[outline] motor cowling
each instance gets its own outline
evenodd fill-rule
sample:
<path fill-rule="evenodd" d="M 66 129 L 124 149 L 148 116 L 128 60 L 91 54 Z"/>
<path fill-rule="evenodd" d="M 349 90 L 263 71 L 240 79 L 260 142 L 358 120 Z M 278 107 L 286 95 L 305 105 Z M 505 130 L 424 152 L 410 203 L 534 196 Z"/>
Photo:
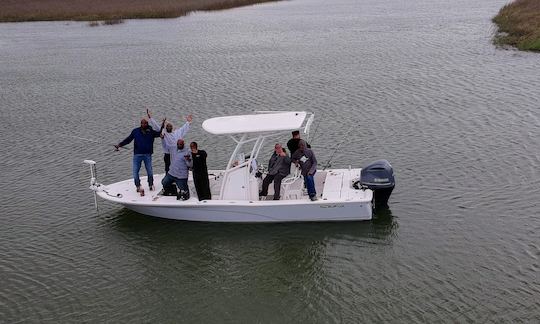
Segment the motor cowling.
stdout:
<path fill-rule="evenodd" d="M 374 194 L 374 204 L 375 208 L 384 207 L 388 207 L 388 201 L 395 186 L 395 180 L 392 166 L 390 164 L 387 160 L 379 160 L 369 164 L 363 168 L 362 167 L 360 178 L 360 185 L 365 188 L 371 189 Z"/>

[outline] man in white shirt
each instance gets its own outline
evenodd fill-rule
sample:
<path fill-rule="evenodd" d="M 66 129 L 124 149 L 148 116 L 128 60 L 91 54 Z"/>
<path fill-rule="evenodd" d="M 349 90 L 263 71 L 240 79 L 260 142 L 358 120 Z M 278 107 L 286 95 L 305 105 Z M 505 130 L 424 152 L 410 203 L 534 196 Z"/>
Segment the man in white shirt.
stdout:
<path fill-rule="evenodd" d="M 161 133 L 165 136 L 162 137 L 162 146 L 164 154 L 165 170 L 166 174 L 169 171 L 171 162 L 171 157 L 170 152 L 168 146 L 175 146 L 179 139 L 183 139 L 190 129 L 190 127 L 192 120 L 192 115 L 190 114 L 186 117 L 186 121 L 183 126 L 173 131 L 173 125 L 165 119 L 163 119 L 161 127 L 155 119 L 151 117 L 149 110 L 147 108 L 147 113 L 151 127 L 156 131 L 160 130 L 163 125 L 165 130 Z"/>

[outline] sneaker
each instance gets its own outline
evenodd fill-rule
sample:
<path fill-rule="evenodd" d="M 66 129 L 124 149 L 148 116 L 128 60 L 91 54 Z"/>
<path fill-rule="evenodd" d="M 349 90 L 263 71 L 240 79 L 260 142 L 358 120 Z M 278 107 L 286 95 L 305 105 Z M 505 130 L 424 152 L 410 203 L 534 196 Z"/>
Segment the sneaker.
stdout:
<path fill-rule="evenodd" d="M 310 200 L 313 201 L 317 201 L 318 200 L 316 196 L 312 196 L 311 198 L 310 196 Z"/>
<path fill-rule="evenodd" d="M 154 191 L 155 189 L 154 185 L 149 185 L 149 189 L 150 191 Z"/>

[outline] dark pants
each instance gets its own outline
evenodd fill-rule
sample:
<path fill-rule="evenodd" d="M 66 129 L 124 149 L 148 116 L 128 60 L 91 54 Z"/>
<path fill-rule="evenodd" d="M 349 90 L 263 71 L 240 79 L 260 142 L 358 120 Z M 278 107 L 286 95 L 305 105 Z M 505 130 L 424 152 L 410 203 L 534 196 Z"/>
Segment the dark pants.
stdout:
<path fill-rule="evenodd" d="M 173 176 L 167 173 L 165 177 L 162 180 L 162 184 L 164 189 L 167 190 L 167 188 L 171 186 L 173 182 L 175 182 L 178 189 L 179 190 L 183 190 L 188 193 L 187 194 L 187 198 L 185 199 L 189 198 L 189 194 L 188 179 L 180 179 Z"/>
<path fill-rule="evenodd" d="M 268 193 L 268 187 L 273 180 L 274 184 L 274 200 L 279 200 L 280 196 L 280 194 L 281 184 L 282 180 L 285 176 L 278 174 L 274 175 L 267 175 L 263 180 L 262 189 L 259 195 L 262 196 L 266 196 Z"/>
<path fill-rule="evenodd" d="M 171 162 L 171 158 L 169 153 L 164 153 L 165 172 L 167 173 L 169 170 Z"/>
<path fill-rule="evenodd" d="M 210 200 L 211 198 L 211 193 L 209 183 L 208 174 L 201 174 L 193 173 L 193 179 L 197 194 L 199 200 Z"/>

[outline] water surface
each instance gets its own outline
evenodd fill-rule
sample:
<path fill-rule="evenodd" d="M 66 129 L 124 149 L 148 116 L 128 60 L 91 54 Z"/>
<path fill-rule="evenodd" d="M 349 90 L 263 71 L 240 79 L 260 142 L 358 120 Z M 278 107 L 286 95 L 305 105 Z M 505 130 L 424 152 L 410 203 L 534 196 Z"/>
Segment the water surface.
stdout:
<path fill-rule="evenodd" d="M 0 116 L 4 123 L 0 144 L 5 150 L 0 169 L 4 185 L 0 187 L 0 318 L 6 322 L 192 322 L 196 323 L 471 322 L 540 322 L 540 205 L 539 54 L 496 49 L 490 42 L 495 29 L 490 21 L 505 1 L 352 1 L 295 0 L 210 13 L 198 13 L 179 19 L 130 21 L 120 25 L 92 28 L 83 23 L 57 22 L 0 24 Z M 231 145 L 226 137 L 210 137 L 199 127 L 205 118 L 261 110 L 310 110 L 318 115 L 311 142 L 320 162 L 331 160 L 334 167 L 361 166 L 376 159 L 387 158 L 396 170 L 397 182 L 389 210 L 370 222 L 314 224 L 232 225 L 194 223 L 154 219 L 102 202 L 99 215 L 93 209 L 88 170 L 81 160 L 91 158 L 98 162 L 99 181 L 108 183 L 130 178 L 131 151 L 112 152 L 112 145 L 125 138 L 141 117 L 148 105 L 158 118 L 166 116 L 179 124 L 186 113 L 193 113 L 195 120 L 188 141 L 195 140 L 208 151 L 210 168 L 222 168 Z M 157 143 L 153 167 L 163 169 Z"/>

